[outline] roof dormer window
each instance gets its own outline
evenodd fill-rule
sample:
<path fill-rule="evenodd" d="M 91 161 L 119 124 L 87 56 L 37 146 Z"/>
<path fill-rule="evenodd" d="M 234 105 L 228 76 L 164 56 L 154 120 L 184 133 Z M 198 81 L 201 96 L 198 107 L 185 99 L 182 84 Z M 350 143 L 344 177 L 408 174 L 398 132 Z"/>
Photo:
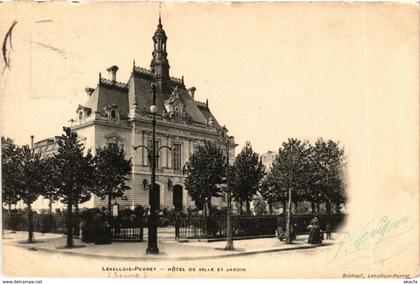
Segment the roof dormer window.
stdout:
<path fill-rule="evenodd" d="M 116 123 L 119 123 L 120 121 L 120 110 L 117 105 L 113 104 L 111 105 L 107 105 L 104 109 L 105 114 L 108 119 L 108 121 Z"/>
<path fill-rule="evenodd" d="M 89 116 L 91 112 L 91 109 L 83 106 L 81 105 L 79 105 L 76 111 L 77 115 L 77 120 L 79 123 L 83 123 Z"/>

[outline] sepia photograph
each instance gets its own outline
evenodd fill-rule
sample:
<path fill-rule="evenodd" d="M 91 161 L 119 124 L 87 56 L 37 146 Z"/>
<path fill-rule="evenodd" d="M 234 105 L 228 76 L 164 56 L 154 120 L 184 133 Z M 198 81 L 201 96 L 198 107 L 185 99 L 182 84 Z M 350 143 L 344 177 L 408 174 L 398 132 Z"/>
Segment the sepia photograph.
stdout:
<path fill-rule="evenodd" d="M 419 276 L 419 25 L 418 3 L 347 2 L 254 2 L 250 3 L 228 2 L 4 2 L 0 4 L 0 37 L 2 45 L 0 64 L 2 228 L 2 278 L 12 280 L 28 277 L 36 283 L 47 277 L 129 279 L 135 278 L 270 279 L 392 279 L 404 283 Z"/>

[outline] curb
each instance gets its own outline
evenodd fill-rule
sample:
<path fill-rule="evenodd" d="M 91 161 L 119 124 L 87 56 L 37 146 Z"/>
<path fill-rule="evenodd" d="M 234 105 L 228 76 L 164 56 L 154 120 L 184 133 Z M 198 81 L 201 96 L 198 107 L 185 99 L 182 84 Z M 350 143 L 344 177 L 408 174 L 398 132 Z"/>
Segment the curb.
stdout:
<path fill-rule="evenodd" d="M 128 257 L 121 256 L 103 255 L 85 253 L 81 253 L 72 251 L 63 251 L 54 249 L 44 248 L 39 248 L 28 245 L 18 244 L 14 244 L 12 245 L 25 248 L 29 250 L 36 251 L 40 251 L 50 253 L 58 253 L 66 255 L 77 256 L 81 256 L 104 259 L 127 260 L 137 260 L 160 261 L 164 261 L 168 260 L 177 261 L 200 260 L 215 259 L 232 257 L 253 255 L 267 253 L 268 253 L 297 250 L 310 249 L 331 245 L 332 244 L 325 244 L 318 246 L 314 246 L 306 244 L 296 247 L 295 246 L 291 247 L 276 248 L 256 251 L 235 252 L 233 253 L 221 254 L 210 256 L 204 256 L 192 257 L 188 256 L 184 257 L 167 257 L 163 254 L 158 255 L 160 256 L 147 255 L 135 257 L 128 256 Z"/>

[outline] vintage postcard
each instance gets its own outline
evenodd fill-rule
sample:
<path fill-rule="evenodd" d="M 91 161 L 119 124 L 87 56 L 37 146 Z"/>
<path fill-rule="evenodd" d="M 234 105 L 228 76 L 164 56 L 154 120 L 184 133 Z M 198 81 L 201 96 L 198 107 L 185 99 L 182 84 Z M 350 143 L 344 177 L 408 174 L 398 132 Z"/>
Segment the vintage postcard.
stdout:
<path fill-rule="evenodd" d="M 1 72 L 2 205 L 2 274 L 5 279 L 56 277 L 135 278 L 313 278 L 392 279 L 411 284 L 419 273 L 419 11 L 416 3 L 281 2 L 277 3 L 75 2 L 47 2 L 5 2 L 0 4 Z"/>

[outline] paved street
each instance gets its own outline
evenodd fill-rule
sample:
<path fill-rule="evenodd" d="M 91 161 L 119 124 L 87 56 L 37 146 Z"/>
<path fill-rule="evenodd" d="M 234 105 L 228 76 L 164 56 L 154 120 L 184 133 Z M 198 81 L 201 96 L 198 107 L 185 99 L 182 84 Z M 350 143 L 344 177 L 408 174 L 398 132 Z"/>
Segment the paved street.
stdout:
<path fill-rule="evenodd" d="M 4 257 L 4 275 L 10 275 L 19 274 L 19 276 L 45 276 L 53 274 L 61 276 L 86 277 L 134 277 L 138 278 L 163 276 L 172 277 L 206 277 L 210 276 L 217 277 L 257 277 L 263 273 L 265 277 L 299 277 L 300 270 L 298 266 L 291 268 L 290 263 L 302 265 L 309 265 L 318 271 L 325 271 L 325 262 L 328 250 L 333 246 L 325 246 L 308 249 L 299 249 L 288 251 L 281 251 L 212 259 L 190 259 L 184 260 L 163 258 L 170 254 L 196 256 L 208 255 L 209 251 L 214 251 L 218 253 L 225 253 L 222 249 L 225 242 L 201 243 L 197 242 L 183 243 L 160 243 L 162 253 L 159 258 L 146 256 L 144 250 L 146 243 L 117 243 L 105 246 L 91 246 L 105 254 L 121 255 L 122 250 L 132 256 L 139 256 L 139 259 L 127 259 L 108 257 L 99 257 L 80 255 L 67 255 L 62 253 L 34 250 L 24 247 L 12 245 L 17 239 L 4 239 L 3 253 Z M 247 250 L 252 243 L 257 249 L 261 249 L 271 243 L 276 241 L 278 246 L 285 245 L 273 239 L 258 239 L 243 241 L 234 241 L 238 252 Z M 47 236 L 37 236 L 37 240 L 44 241 L 35 245 L 44 244 L 51 241 L 51 235 Z M 65 238 L 59 238 L 59 243 L 63 245 Z"/>

